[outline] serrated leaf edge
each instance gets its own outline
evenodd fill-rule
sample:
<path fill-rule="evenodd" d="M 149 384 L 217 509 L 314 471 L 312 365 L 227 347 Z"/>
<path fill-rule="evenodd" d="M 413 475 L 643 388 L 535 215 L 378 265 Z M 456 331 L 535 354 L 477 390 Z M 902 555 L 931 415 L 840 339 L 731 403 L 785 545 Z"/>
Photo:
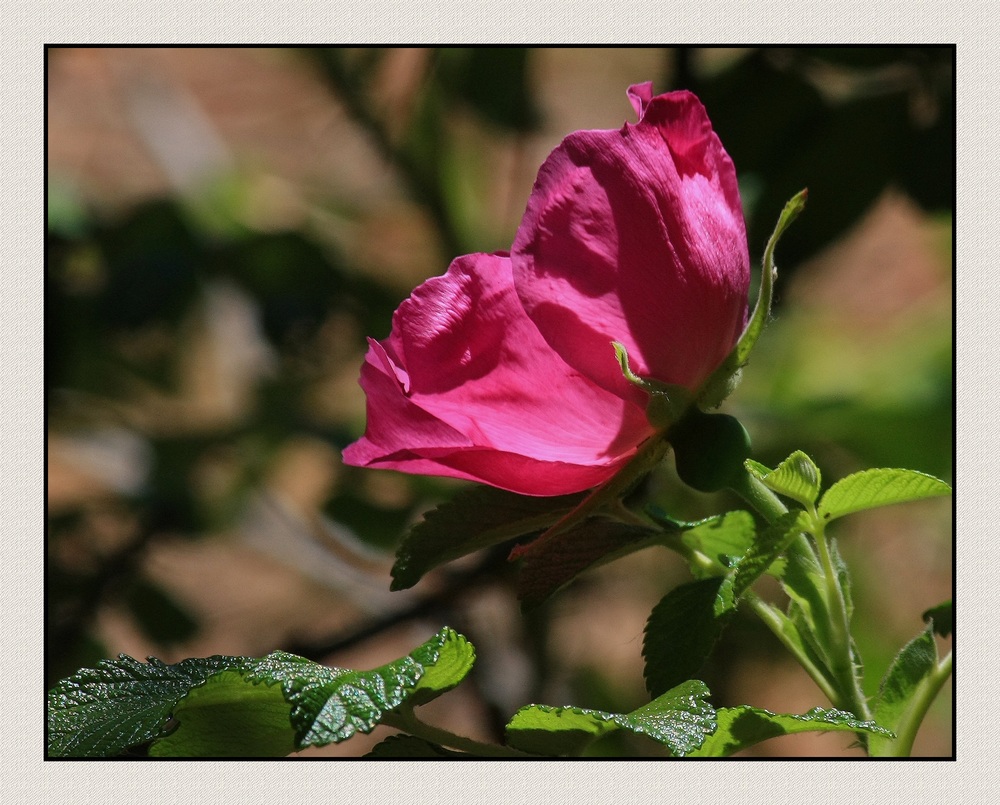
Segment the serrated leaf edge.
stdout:
<path fill-rule="evenodd" d="M 143 674 L 145 679 L 126 679 L 122 682 L 158 681 L 149 671 L 183 673 L 184 664 L 222 664 L 209 674 L 189 685 L 182 679 L 183 692 L 173 700 L 155 732 L 150 729 L 123 748 L 168 737 L 164 730 L 180 703 L 193 691 L 202 687 L 220 675 L 236 672 L 244 684 L 269 686 L 280 685 L 282 696 L 289 707 L 290 728 L 295 731 L 295 749 L 324 745 L 351 737 L 355 730 L 332 741 L 317 741 L 308 740 L 315 724 L 333 696 L 327 696 L 309 720 L 308 727 L 297 727 L 294 717 L 296 710 L 303 707 L 303 693 L 309 686 L 335 683 L 336 679 L 346 674 L 357 675 L 361 683 L 370 682 L 382 686 L 388 708 L 374 703 L 379 715 L 372 724 L 358 727 L 362 732 L 368 733 L 377 726 L 384 714 L 401 705 L 417 688 L 419 681 L 438 660 L 446 644 L 454 639 L 471 646 L 468 639 L 449 627 L 445 627 L 404 657 L 365 672 L 325 666 L 297 655 L 279 650 L 273 651 L 261 658 L 227 655 L 213 655 L 203 658 L 189 658 L 170 664 L 151 656 L 143 662 L 125 654 L 119 654 L 116 658 L 100 660 L 94 667 L 80 669 L 71 676 L 59 681 L 46 695 L 51 709 L 53 696 L 71 694 L 63 688 L 88 684 L 115 684 L 114 677 L 105 681 L 86 678 L 95 674 L 111 675 L 116 671 L 136 675 Z M 296 659 L 302 662 L 304 674 L 283 678 L 268 673 L 267 661 L 293 663 Z M 392 695 L 385 688 L 384 672 L 399 673 L 410 672 L 412 680 L 398 686 L 398 691 Z M 370 698 L 371 693 L 358 684 L 352 686 Z M 410 666 L 405 669 L 391 669 L 396 664 Z M 429 655 L 422 660 L 414 656 L 425 652 Z M 59 757 L 75 756 L 62 752 Z M 441 693 L 451 688 L 442 688 Z"/>
<path fill-rule="evenodd" d="M 862 511 L 942 496 L 953 492 L 952 487 L 945 481 L 927 473 L 903 468 L 871 468 L 847 475 L 834 483 L 824 492 L 817 505 L 818 514 L 823 520 L 828 521 Z M 841 492 L 852 484 L 856 483 L 865 476 L 874 477 L 881 473 L 902 473 L 904 477 L 914 481 L 919 479 L 931 481 L 941 485 L 942 489 L 915 497 L 863 505 L 857 508 L 849 508 L 842 511 L 832 512 L 827 505 L 832 493 Z M 901 480 L 900 476 L 885 479 L 882 488 L 897 480 Z"/>

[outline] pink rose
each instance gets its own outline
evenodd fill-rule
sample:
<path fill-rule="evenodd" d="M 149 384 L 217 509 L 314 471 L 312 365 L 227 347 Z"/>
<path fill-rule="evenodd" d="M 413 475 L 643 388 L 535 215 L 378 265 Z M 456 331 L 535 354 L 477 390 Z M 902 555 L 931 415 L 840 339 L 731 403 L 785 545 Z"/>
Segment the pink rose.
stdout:
<path fill-rule="evenodd" d="M 445 275 L 425 281 L 395 312 L 391 335 L 383 342 L 370 341 L 360 380 L 367 396 L 368 425 L 364 437 L 343 452 L 347 464 L 468 479 L 527 495 L 556 495 L 588 489 L 610 478 L 654 431 L 645 416 L 646 393 L 625 380 L 610 342 L 625 344 L 635 374 L 697 390 L 732 350 L 746 322 L 750 263 L 734 168 L 696 97 L 685 91 L 652 96 L 650 83 L 630 87 L 628 95 L 640 119 L 616 131 L 580 131 L 567 136 L 541 167 L 510 254 L 473 254 L 455 259 Z"/>

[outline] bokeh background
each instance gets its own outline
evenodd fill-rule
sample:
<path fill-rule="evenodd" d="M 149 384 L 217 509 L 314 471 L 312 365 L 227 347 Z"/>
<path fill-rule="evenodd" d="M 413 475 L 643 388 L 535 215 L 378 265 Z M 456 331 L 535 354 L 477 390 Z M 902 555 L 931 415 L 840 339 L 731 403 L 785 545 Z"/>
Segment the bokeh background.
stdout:
<path fill-rule="evenodd" d="M 772 465 L 800 447 L 817 459 L 827 481 L 870 466 L 906 466 L 953 481 L 953 337 L 954 51 L 949 48 L 356 48 L 51 48 L 46 53 L 48 186 L 45 357 L 48 446 L 46 685 L 117 652 L 172 660 L 221 653 L 260 656 L 278 647 L 343 667 L 368 668 L 402 656 L 447 623 L 471 639 L 479 653 L 469 681 L 424 709 L 428 719 L 482 740 L 495 740 L 515 708 L 532 701 L 625 711 L 644 703 L 641 632 L 652 606 L 687 574 L 679 558 L 652 549 L 587 574 L 540 611 L 521 615 L 502 550 L 453 564 L 406 592 L 388 592 L 392 551 L 406 527 L 460 486 L 453 482 L 343 467 L 338 452 L 364 431 L 364 398 L 357 384 L 366 335 L 386 337 L 393 309 L 422 279 L 442 273 L 454 255 L 509 247 L 539 164 L 564 135 L 575 129 L 616 128 L 633 116 L 624 89 L 649 79 L 657 92 L 681 87 L 697 91 L 737 167 L 755 262 L 785 200 L 808 185 L 810 205 L 780 244 L 777 313 L 726 409 L 745 421 L 758 459 Z M 951 597 L 953 573 L 952 503 L 936 500 L 846 518 L 836 534 L 855 576 L 856 626 L 871 693 L 896 650 L 920 630 L 923 610 Z M 748 614 L 730 628 L 704 674 L 718 707 L 742 703 L 793 713 L 828 703 L 765 629 Z M 737 501 L 685 491 L 666 465 L 646 484 L 649 497 L 679 517 L 698 517 L 740 505 Z M 757 756 L 858 756 L 848 736 L 789 736 L 752 749 Z M 944 757 L 952 753 L 952 691 L 947 687 L 930 713 L 914 753 Z M 390 732 L 382 729 L 305 755 L 358 755 Z M 594 746 L 595 755 L 657 754 L 653 745 L 612 737 Z"/>

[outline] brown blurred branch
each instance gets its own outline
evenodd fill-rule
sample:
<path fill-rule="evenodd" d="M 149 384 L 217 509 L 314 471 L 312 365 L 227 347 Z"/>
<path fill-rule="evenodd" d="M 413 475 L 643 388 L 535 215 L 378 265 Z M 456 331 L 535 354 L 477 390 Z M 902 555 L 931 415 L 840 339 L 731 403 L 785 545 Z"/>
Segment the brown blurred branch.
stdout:
<path fill-rule="evenodd" d="M 411 196 L 427 210 L 435 224 L 447 256 L 458 255 L 465 251 L 460 238 L 449 215 L 444 197 L 437 182 L 427 177 L 435 175 L 435 171 L 422 170 L 420 166 L 406 150 L 392 141 L 385 125 L 374 113 L 365 94 L 363 78 L 358 71 L 351 70 L 344 61 L 342 50 L 337 48 L 319 48 L 309 52 L 319 63 L 327 80 L 350 115 L 368 134 L 385 160 L 396 167 Z"/>
<path fill-rule="evenodd" d="M 345 650 L 376 636 L 396 626 L 440 612 L 448 614 L 455 613 L 455 600 L 471 589 L 481 589 L 486 582 L 498 581 L 508 567 L 507 560 L 511 544 L 502 544 L 489 550 L 477 564 L 470 568 L 446 576 L 438 590 L 416 600 L 406 608 L 367 620 L 350 630 L 316 642 L 289 645 L 285 650 L 318 662 L 330 655 Z"/>

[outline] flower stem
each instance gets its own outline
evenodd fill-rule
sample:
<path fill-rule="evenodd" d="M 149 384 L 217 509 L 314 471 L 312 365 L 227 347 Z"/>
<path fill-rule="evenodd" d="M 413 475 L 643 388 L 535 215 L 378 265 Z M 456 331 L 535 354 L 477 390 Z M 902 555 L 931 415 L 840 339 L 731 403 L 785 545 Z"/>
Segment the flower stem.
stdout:
<path fill-rule="evenodd" d="M 756 613 L 789 650 L 835 706 L 848 709 L 861 720 L 869 720 L 871 716 L 867 701 L 860 687 L 860 680 L 855 670 L 846 601 L 828 547 L 823 524 L 819 517 L 812 516 L 811 522 L 820 564 L 823 570 L 823 588 L 820 592 L 827 605 L 827 616 L 833 645 L 826 646 L 832 668 L 820 668 L 801 652 L 795 644 L 787 639 L 782 617 L 761 602 L 750 601 Z M 780 499 L 757 478 L 748 471 L 732 479 L 731 488 L 745 499 L 766 519 L 772 523 L 788 511 Z M 806 536 L 800 533 L 789 546 L 789 552 L 809 555 L 814 561 L 818 558 Z"/>
<path fill-rule="evenodd" d="M 788 512 L 787 508 L 778 497 L 757 478 L 745 470 L 730 481 L 730 488 L 755 508 L 769 523 L 773 523 Z M 791 543 L 789 550 L 798 553 L 803 553 L 816 557 L 807 538 L 803 534 L 799 534 Z"/>
<path fill-rule="evenodd" d="M 837 570 L 833 563 L 822 518 L 814 515 L 812 528 L 824 576 L 825 586 L 825 596 L 829 609 L 832 643 L 831 649 L 832 671 L 837 679 L 841 693 L 845 699 L 844 704 L 861 720 L 871 720 L 871 714 L 866 698 L 861 688 L 861 681 L 855 667 L 847 606 Z"/>
<path fill-rule="evenodd" d="M 592 491 L 580 504 L 549 528 L 535 540 L 524 546 L 518 545 L 512 550 L 509 559 L 514 560 L 520 558 L 544 545 L 551 538 L 566 531 L 593 514 L 608 507 L 614 507 L 617 500 L 623 495 L 642 477 L 647 474 L 663 460 L 670 448 L 669 443 L 658 433 L 646 440 L 627 464 L 606 482 Z"/>
<path fill-rule="evenodd" d="M 765 602 L 753 593 L 746 593 L 746 599 L 754 611 L 798 662 L 809 675 L 827 698 L 833 703 L 840 698 L 837 691 L 835 683 L 830 679 L 827 671 L 822 665 L 815 663 L 801 648 L 794 640 L 790 639 L 784 628 L 787 618 L 773 607 Z"/>
<path fill-rule="evenodd" d="M 778 518 L 787 513 L 788 510 L 778 497 L 757 478 L 745 470 L 731 480 L 731 488 L 749 503 L 770 523 L 775 522 Z"/>

